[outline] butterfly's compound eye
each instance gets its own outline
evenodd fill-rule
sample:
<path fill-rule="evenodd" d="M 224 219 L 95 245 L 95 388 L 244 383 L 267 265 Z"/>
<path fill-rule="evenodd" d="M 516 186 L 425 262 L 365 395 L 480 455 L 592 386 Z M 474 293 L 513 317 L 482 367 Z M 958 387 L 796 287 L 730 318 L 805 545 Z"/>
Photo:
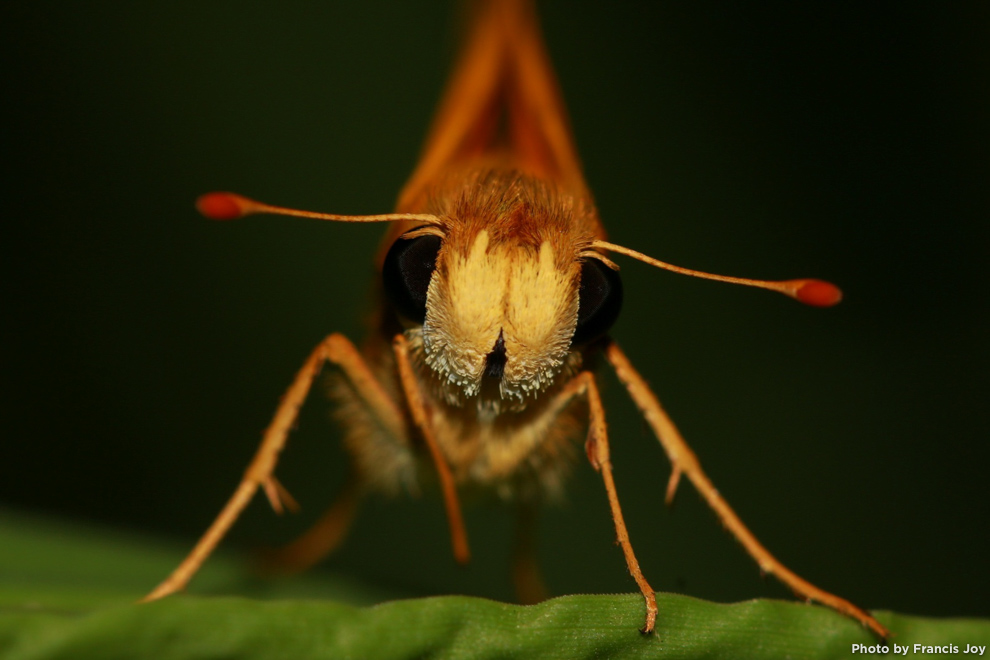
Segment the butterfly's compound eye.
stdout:
<path fill-rule="evenodd" d="M 571 345 L 585 344 L 602 336 L 608 331 L 617 319 L 622 306 L 623 294 L 622 283 L 618 273 L 597 259 L 588 259 L 582 262 L 579 295 L 578 319 Z"/>
<path fill-rule="evenodd" d="M 420 324 L 425 321 L 426 311 L 427 292 L 436 263 L 437 256 L 441 245 L 441 238 L 431 235 L 425 235 L 409 239 L 399 238 L 390 248 L 384 261 L 382 274 L 386 295 L 394 308 L 402 317 Z"/>

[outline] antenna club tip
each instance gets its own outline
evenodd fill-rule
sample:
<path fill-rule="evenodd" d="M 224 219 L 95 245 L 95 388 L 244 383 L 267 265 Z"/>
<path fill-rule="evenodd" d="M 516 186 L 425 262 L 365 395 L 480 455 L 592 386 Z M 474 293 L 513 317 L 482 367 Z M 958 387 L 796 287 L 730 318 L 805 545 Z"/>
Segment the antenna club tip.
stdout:
<path fill-rule="evenodd" d="M 205 217 L 215 220 L 231 220 L 240 218 L 250 213 L 250 206 L 245 198 L 230 192 L 212 192 L 200 196 L 196 201 L 196 208 Z"/>
<path fill-rule="evenodd" d="M 795 299 L 807 305 L 818 307 L 830 307 L 839 303 L 842 299 L 843 295 L 841 290 L 835 285 L 825 281 L 819 280 L 805 280 L 796 289 L 794 293 Z"/>

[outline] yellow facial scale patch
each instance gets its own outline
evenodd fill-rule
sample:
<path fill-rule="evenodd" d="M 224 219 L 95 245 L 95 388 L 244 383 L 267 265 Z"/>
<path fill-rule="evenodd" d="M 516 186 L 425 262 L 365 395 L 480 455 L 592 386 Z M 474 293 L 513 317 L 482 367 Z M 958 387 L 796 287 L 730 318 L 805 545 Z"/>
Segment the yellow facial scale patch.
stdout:
<path fill-rule="evenodd" d="M 467 255 L 451 253 L 443 276 L 433 278 L 428 293 L 428 309 L 423 334 L 427 365 L 467 396 L 474 396 L 479 389 L 487 355 L 492 351 L 501 331 L 505 342 L 507 361 L 501 388 L 503 397 L 520 399 L 528 392 L 542 391 L 559 370 L 567 353 L 576 321 L 577 301 L 574 282 L 556 267 L 552 247 L 546 242 L 536 251 L 503 245 L 490 250 L 490 235 L 482 229 L 477 235 Z"/>
<path fill-rule="evenodd" d="M 547 242 L 543 242 L 536 258 L 524 258 L 514 261 L 509 282 L 504 333 L 508 358 L 503 385 L 503 395 L 509 387 L 516 394 L 542 390 L 559 370 L 567 353 L 576 323 L 578 302 L 572 274 L 560 271 L 556 266 L 552 246 Z"/>

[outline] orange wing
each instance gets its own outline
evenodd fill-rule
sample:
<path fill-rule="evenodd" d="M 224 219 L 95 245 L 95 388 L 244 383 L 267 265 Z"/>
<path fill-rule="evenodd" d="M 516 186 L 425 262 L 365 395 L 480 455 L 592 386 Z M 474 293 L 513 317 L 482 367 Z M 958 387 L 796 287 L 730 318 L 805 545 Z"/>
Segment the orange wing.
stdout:
<path fill-rule="evenodd" d="M 475 6 L 468 37 L 440 103 L 418 164 L 399 197 L 397 212 L 421 212 L 425 206 L 430 185 L 442 175 L 466 166 L 490 161 L 548 180 L 581 197 L 588 194 L 556 77 L 545 48 L 532 2 L 525 0 L 487 0 Z"/>

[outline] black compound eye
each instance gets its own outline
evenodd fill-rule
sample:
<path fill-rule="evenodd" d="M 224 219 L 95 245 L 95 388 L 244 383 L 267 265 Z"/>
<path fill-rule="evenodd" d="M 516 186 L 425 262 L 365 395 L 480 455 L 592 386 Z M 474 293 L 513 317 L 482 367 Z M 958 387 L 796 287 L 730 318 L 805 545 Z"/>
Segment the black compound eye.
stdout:
<path fill-rule="evenodd" d="M 404 317 L 417 323 L 425 322 L 427 293 L 441 243 L 440 237 L 432 235 L 425 235 L 410 239 L 400 238 L 393 243 L 385 258 L 382 273 L 384 286 L 387 297 L 397 312 Z"/>
<path fill-rule="evenodd" d="M 621 280 L 618 273 L 599 260 L 591 258 L 582 262 L 579 295 L 578 319 L 571 345 L 585 344 L 602 336 L 608 331 L 617 319 L 622 306 L 623 292 Z"/>

